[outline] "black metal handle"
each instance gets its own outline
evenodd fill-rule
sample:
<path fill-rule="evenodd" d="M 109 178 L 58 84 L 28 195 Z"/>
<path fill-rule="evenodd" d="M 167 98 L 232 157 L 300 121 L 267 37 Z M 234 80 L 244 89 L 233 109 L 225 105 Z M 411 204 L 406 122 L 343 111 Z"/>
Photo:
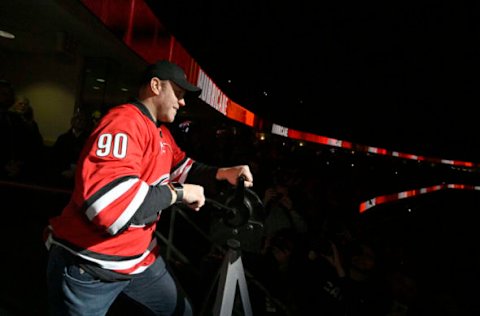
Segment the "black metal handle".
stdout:
<path fill-rule="evenodd" d="M 240 203 L 244 203 L 243 202 L 245 198 L 245 186 L 244 181 L 245 183 L 245 179 L 243 176 L 239 176 L 237 180 L 237 185 L 235 194 L 235 198 L 236 202 Z"/>

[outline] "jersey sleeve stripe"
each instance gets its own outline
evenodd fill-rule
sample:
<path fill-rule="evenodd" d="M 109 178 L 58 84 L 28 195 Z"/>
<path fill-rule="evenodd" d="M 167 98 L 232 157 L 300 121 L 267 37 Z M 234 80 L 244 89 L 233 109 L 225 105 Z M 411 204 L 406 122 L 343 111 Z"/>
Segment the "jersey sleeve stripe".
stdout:
<path fill-rule="evenodd" d="M 86 213 L 87 217 L 92 221 L 100 212 L 119 197 L 129 190 L 132 186 L 136 184 L 139 180 L 138 178 L 134 178 L 125 181 L 117 185 L 108 191 L 100 197 L 91 205 L 87 208 Z"/>
<path fill-rule="evenodd" d="M 176 166 L 174 170 L 171 174 L 171 181 L 173 182 L 177 182 L 184 183 L 188 175 L 188 173 L 194 161 L 190 158 L 186 158 L 180 165 Z"/>
<path fill-rule="evenodd" d="M 149 190 L 149 186 L 146 183 L 142 182 L 138 191 L 135 196 L 127 207 L 122 213 L 118 219 L 108 228 L 108 232 L 113 235 L 115 234 L 127 224 L 143 202 Z"/>

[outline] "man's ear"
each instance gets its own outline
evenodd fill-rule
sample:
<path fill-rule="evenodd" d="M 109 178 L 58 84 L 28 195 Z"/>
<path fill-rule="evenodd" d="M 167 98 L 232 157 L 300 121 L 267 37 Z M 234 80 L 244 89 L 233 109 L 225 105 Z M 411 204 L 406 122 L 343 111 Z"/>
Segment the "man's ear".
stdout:
<path fill-rule="evenodd" d="M 155 77 L 153 77 L 150 81 L 150 87 L 154 94 L 158 95 L 162 89 L 161 80 L 159 78 Z"/>

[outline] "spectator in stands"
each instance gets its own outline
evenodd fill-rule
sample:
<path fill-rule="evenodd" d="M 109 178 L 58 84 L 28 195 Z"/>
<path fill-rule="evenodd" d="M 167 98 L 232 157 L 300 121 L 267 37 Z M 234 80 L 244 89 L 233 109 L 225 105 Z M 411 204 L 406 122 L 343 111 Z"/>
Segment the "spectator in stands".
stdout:
<path fill-rule="evenodd" d="M 30 100 L 26 97 L 21 95 L 17 96 L 14 104 L 8 109 L 21 115 L 25 122 L 26 122 L 30 123 L 35 122 L 33 109 L 30 104 Z"/>
<path fill-rule="evenodd" d="M 303 265 L 301 261 L 303 257 L 301 244 L 297 233 L 290 228 L 282 228 L 275 232 L 271 237 L 268 244 L 265 248 L 262 257 L 258 257 L 256 261 L 246 262 L 246 266 L 261 283 L 264 284 L 269 293 L 276 299 L 280 301 L 290 312 L 294 312 L 296 308 L 294 300 L 295 292 L 299 290 L 297 281 L 299 273 L 301 273 Z M 266 311 L 269 312 L 277 311 L 277 307 L 273 306 L 267 296 L 265 297 Z"/>
<path fill-rule="evenodd" d="M 343 287 L 346 315 L 369 315 L 376 316 L 384 315 L 389 312 L 391 300 L 389 294 L 389 288 L 385 276 L 378 265 L 378 261 L 374 247 L 363 241 L 356 241 L 351 243 L 350 252 L 345 256 L 348 256 L 345 266 L 348 276 Z"/>
<path fill-rule="evenodd" d="M 38 146 L 37 151 L 40 152 L 43 146 L 43 137 L 40 131 L 38 124 L 35 119 L 33 106 L 32 108 L 29 98 L 21 95 L 16 97 L 16 100 L 12 107 L 8 110 L 19 114 L 25 124 L 26 128 L 31 136 L 32 140 L 32 146 Z"/>
<path fill-rule="evenodd" d="M 32 124 L 27 118 L 33 119 L 33 112 L 25 116 L 21 113 L 10 109 L 23 109 L 22 105 L 18 104 L 14 107 L 15 103 L 15 91 L 13 86 L 8 80 L 0 80 L 0 137 L 1 157 L 0 161 L 1 165 L 0 172 L 0 176 L 8 179 L 25 181 L 34 179 L 38 171 L 39 164 L 43 162 L 43 140 L 36 124 Z"/>
<path fill-rule="evenodd" d="M 307 226 L 303 217 L 295 208 L 294 201 L 290 194 L 290 190 L 288 186 L 288 180 L 284 179 L 285 180 L 276 181 L 273 185 L 266 189 L 263 199 L 263 202 L 265 210 L 265 217 L 264 230 L 265 240 L 264 244 L 266 248 L 270 245 L 270 241 L 277 232 L 284 229 L 288 229 L 294 232 L 298 237 L 305 236 L 307 232 Z"/>
<path fill-rule="evenodd" d="M 59 180 L 60 184 L 70 186 L 68 187 L 73 187 L 73 181 L 77 163 L 80 156 L 81 149 L 82 149 L 91 130 L 91 125 L 87 114 L 83 112 L 76 112 L 72 117 L 70 121 L 71 125 L 68 130 L 57 138 L 52 148 L 52 157 L 53 169 L 55 174 Z"/>
<path fill-rule="evenodd" d="M 344 285 L 347 275 L 344 267 L 343 256 L 337 248 L 334 242 L 327 240 L 319 240 L 312 243 L 311 248 L 307 255 L 307 259 L 303 268 L 300 272 L 294 286 L 297 290 L 294 294 L 295 306 L 299 315 L 307 315 L 316 310 L 319 314 L 327 316 L 344 316 L 346 309 L 344 299 Z"/>

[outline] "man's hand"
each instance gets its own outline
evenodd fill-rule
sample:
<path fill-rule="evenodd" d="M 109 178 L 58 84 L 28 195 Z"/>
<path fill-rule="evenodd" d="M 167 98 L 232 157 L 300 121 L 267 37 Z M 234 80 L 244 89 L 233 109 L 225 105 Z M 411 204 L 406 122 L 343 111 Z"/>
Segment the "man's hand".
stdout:
<path fill-rule="evenodd" d="M 205 200 L 204 189 L 202 186 L 193 184 L 184 184 L 183 187 L 184 193 L 183 200 L 182 202 L 190 208 L 197 211 L 205 204 Z"/>
<path fill-rule="evenodd" d="M 244 177 L 244 183 L 245 187 L 253 187 L 253 178 L 252 174 L 248 165 L 239 165 L 239 166 L 219 168 L 216 175 L 216 180 L 224 180 L 228 181 L 231 185 L 237 185 L 237 182 L 240 177 Z"/>

